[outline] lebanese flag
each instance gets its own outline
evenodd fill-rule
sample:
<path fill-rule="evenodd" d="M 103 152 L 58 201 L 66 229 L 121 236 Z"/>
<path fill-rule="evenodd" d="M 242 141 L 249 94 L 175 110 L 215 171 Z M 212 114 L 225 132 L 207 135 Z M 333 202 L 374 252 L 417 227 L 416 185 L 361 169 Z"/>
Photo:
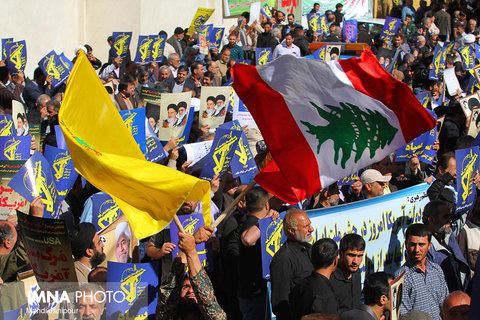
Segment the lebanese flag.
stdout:
<path fill-rule="evenodd" d="M 274 160 L 255 177 L 255 181 L 268 191 L 287 202 L 296 203 L 313 195 L 323 188 L 352 173 L 384 158 L 389 154 L 434 127 L 437 121 L 422 106 L 407 85 L 393 78 L 379 63 L 368 48 L 359 58 L 327 62 L 284 55 L 270 63 L 262 66 L 235 64 L 232 71 L 234 89 L 251 113 L 263 136 L 266 144 Z"/>

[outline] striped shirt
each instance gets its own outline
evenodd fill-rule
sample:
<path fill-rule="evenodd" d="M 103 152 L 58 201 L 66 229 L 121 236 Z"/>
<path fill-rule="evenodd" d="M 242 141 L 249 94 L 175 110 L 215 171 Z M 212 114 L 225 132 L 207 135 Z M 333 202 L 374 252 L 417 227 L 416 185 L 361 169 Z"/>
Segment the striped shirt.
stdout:
<path fill-rule="evenodd" d="M 424 273 L 419 267 L 414 264 L 407 258 L 407 262 L 394 274 L 397 278 L 405 269 L 405 279 L 400 312 L 402 315 L 413 309 L 423 311 L 430 314 L 433 320 L 441 320 L 440 313 L 441 304 L 448 294 L 448 290 L 443 271 L 439 265 L 430 261 L 426 260 L 426 272 Z"/>

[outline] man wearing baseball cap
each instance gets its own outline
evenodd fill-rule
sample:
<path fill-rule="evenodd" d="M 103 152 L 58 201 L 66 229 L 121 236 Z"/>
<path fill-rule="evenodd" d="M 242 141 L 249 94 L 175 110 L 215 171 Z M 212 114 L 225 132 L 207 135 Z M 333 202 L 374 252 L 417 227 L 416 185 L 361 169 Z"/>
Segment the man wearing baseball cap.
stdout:
<path fill-rule="evenodd" d="M 390 180 L 392 176 L 383 176 L 378 170 L 372 169 L 367 169 L 361 174 L 360 179 L 363 185 L 363 190 L 365 195 L 367 199 L 376 197 L 384 194 L 384 190 L 387 184 Z"/>

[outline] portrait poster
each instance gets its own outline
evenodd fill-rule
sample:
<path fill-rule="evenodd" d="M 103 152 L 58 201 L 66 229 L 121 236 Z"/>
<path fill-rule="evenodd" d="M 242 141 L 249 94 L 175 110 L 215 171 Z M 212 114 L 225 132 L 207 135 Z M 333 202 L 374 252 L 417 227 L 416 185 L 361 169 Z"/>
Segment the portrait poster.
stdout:
<path fill-rule="evenodd" d="M 437 128 L 437 132 L 439 135 L 443 126 L 443 123 L 445 119 L 445 116 L 442 116 L 437 119 L 437 125 L 436 130 Z"/>
<path fill-rule="evenodd" d="M 405 277 L 405 270 L 400 276 L 390 282 L 390 288 L 389 290 L 391 299 L 390 300 L 391 320 L 397 320 L 400 318 L 400 314 L 401 304 L 403 293 Z"/>
<path fill-rule="evenodd" d="M 327 44 L 326 46 L 325 61 L 336 60 L 337 60 L 340 58 L 342 47 L 342 45 L 337 45 Z"/>
<path fill-rule="evenodd" d="M 201 90 L 200 108 L 199 115 L 199 126 L 201 127 L 208 124 L 212 130 L 224 123 L 225 118 L 228 104 L 229 106 L 230 87 L 226 86 L 221 87 L 202 87 Z"/>
<path fill-rule="evenodd" d="M 180 138 L 186 127 L 188 118 L 190 112 L 191 92 L 183 92 L 181 93 L 162 93 L 161 98 L 158 128 L 158 138 L 162 141 L 167 141 L 173 138 Z"/>
<path fill-rule="evenodd" d="M 49 219 L 36 217 L 18 212 L 18 225 L 20 226 L 22 239 L 25 245 L 27 253 L 38 283 L 41 288 L 50 288 L 49 283 L 68 282 L 73 283 L 77 282 L 76 273 L 74 267 L 72 255 L 72 251 L 65 220 L 61 219 Z"/>
<path fill-rule="evenodd" d="M 99 233 L 99 237 L 104 244 L 104 252 L 106 256 L 105 261 L 100 265 L 106 267 L 108 262 L 120 262 L 124 263 L 137 262 L 138 257 L 134 257 L 134 249 L 138 244 L 138 240 L 135 238 L 130 225 L 125 215 L 123 215 L 105 229 Z"/>
<path fill-rule="evenodd" d="M 12 100 L 12 118 L 15 117 L 13 122 L 15 127 L 17 137 L 18 136 L 28 136 L 29 134 L 29 129 L 27 117 L 25 111 L 24 105 L 22 103 L 15 100 Z"/>
<path fill-rule="evenodd" d="M 467 96 L 463 98 L 459 99 L 460 105 L 461 105 L 467 119 L 469 118 L 471 114 L 474 107 L 480 107 L 480 97 L 477 91 L 476 93 Z"/>
<path fill-rule="evenodd" d="M 473 177 L 479 165 L 479 158 L 480 151 L 479 146 L 474 146 L 466 149 L 455 150 L 456 169 L 457 197 L 457 201 L 456 212 L 460 212 L 468 210 L 473 207 L 476 197 L 476 186 L 473 180 Z"/>
<path fill-rule="evenodd" d="M 27 160 L 23 166 L 11 180 L 8 185 L 26 199 L 31 202 L 36 196 L 41 196 L 42 200 L 45 205 L 43 217 L 56 219 L 58 216 L 58 209 L 61 203 L 60 203 L 54 179 L 49 162 L 37 150 L 28 161 Z"/>
<path fill-rule="evenodd" d="M 477 81 L 477 83 L 480 83 L 480 64 L 478 65 L 474 68 L 473 67 L 473 72 L 475 77 Z M 480 59 L 480 57 L 479 57 L 476 59 Z"/>
<path fill-rule="evenodd" d="M 480 107 L 474 107 L 472 111 L 472 112 L 468 126 L 468 128 L 467 135 L 468 135 L 475 138 L 478 134 L 480 130 Z"/>
<path fill-rule="evenodd" d="M 112 99 L 113 101 L 115 94 L 114 86 L 112 81 L 110 81 L 106 83 L 105 82 L 104 86 L 107 92 Z"/>
<path fill-rule="evenodd" d="M 109 262 L 107 269 L 107 292 L 121 292 L 124 298 L 119 303 L 112 299 L 108 300 L 106 306 L 106 319 L 155 319 L 155 314 L 157 303 L 157 296 L 159 284 L 159 261 L 147 263 L 125 263 Z"/>

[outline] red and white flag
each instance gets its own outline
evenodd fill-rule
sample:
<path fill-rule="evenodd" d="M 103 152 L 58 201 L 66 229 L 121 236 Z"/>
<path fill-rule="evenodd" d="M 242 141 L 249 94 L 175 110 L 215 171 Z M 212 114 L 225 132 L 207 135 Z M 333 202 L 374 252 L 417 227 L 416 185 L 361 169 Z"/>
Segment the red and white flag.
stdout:
<path fill-rule="evenodd" d="M 267 190 L 287 202 L 295 203 L 311 196 L 323 188 L 352 173 L 384 158 L 389 154 L 435 126 L 436 122 L 405 84 L 395 79 L 383 68 L 370 50 L 365 50 L 360 58 L 327 62 L 309 59 L 299 59 L 289 55 L 282 56 L 271 63 L 258 67 L 236 64 L 233 68 L 233 87 L 256 121 L 274 161 L 255 177 L 255 181 Z"/>

